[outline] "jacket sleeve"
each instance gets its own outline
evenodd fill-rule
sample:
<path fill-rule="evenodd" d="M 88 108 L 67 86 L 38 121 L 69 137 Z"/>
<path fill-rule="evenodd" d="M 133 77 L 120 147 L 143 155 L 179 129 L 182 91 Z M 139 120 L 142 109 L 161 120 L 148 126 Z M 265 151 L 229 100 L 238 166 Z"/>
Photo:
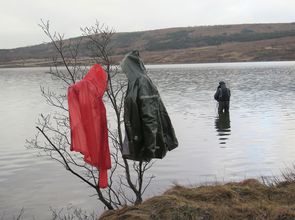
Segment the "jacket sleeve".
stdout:
<path fill-rule="evenodd" d="M 158 119 L 159 99 L 159 95 L 155 87 L 148 80 L 141 84 L 139 88 L 138 95 L 138 99 L 140 115 L 142 122 L 143 144 L 143 149 L 142 156 L 145 157 L 150 158 L 154 157 L 156 148 L 156 139 L 158 124 Z"/>
<path fill-rule="evenodd" d="M 219 99 L 219 97 L 220 93 L 219 95 L 220 91 L 219 87 L 218 87 L 214 95 L 214 98 L 217 102 Z"/>

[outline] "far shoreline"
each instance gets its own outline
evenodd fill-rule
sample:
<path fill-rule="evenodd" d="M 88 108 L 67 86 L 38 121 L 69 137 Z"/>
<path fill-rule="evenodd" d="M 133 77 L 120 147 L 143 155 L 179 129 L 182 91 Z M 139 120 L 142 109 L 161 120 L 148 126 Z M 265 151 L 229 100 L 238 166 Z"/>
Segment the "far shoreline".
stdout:
<path fill-rule="evenodd" d="M 181 65 L 190 66 L 188 65 L 195 66 L 214 66 L 235 65 L 247 65 L 247 66 L 252 64 L 256 65 L 257 64 L 261 65 L 264 64 L 280 64 L 293 63 L 293 61 L 295 65 L 295 60 L 268 60 L 260 61 L 262 60 L 259 60 L 255 61 L 241 61 L 215 62 L 189 62 L 169 63 L 171 62 L 163 63 L 151 63 L 147 62 L 144 64 L 148 67 L 163 66 L 170 66 L 168 67 L 174 66 L 174 65 L 178 67 Z M 41 64 L 30 62 L 28 64 L 24 64 L 16 63 L 12 64 L 10 63 L 6 63 L 0 64 L 0 69 L 8 69 L 27 68 L 47 68 L 54 67 L 56 66 L 52 63 L 43 63 Z M 87 66 L 87 65 L 87 63 L 81 63 L 77 65 L 83 65 Z M 64 67 L 64 64 L 59 64 L 61 65 L 57 65 L 57 67 Z M 119 63 L 118 62 L 113 65 L 119 65 Z M 88 65 L 89 66 L 91 66 L 91 64 Z"/>

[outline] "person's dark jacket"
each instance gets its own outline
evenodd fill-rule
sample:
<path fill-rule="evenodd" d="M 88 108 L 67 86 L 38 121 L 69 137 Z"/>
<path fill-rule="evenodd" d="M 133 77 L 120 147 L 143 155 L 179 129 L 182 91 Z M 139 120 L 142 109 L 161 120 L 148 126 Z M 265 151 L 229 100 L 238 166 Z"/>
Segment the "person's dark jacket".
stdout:
<path fill-rule="evenodd" d="M 128 81 L 128 86 L 124 106 L 124 120 L 127 139 L 128 143 L 125 142 L 123 149 L 123 156 L 128 159 L 142 161 L 140 160 L 148 161 L 153 158 L 163 158 L 167 152 L 177 147 L 178 143 L 174 130 L 167 112 L 156 87 L 146 73 L 146 70 L 137 50 L 127 54 L 121 64 L 122 71 L 127 75 Z"/>
<path fill-rule="evenodd" d="M 220 83 L 220 84 L 217 89 L 216 93 L 214 95 L 214 99 L 219 102 L 226 101 L 230 101 L 230 95 L 231 97 L 230 89 L 226 87 L 225 83 Z"/>

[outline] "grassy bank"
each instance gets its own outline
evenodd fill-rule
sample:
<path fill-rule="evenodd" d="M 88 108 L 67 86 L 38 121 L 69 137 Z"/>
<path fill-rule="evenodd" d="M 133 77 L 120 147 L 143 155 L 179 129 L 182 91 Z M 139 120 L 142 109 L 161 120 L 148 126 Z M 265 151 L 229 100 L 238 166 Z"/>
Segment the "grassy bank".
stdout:
<path fill-rule="evenodd" d="M 251 179 L 236 183 L 229 183 L 221 185 L 208 186 L 204 186 L 193 188 L 188 188 L 180 186 L 176 186 L 166 192 L 162 195 L 151 198 L 144 202 L 140 205 L 136 206 L 125 207 L 116 211 L 107 211 L 101 216 L 100 220 L 113 220 L 117 219 L 140 220 L 152 219 L 157 220 L 167 219 L 176 220 L 206 220 L 213 219 L 222 220 L 253 219 L 258 220 L 262 219 L 291 220 L 295 220 L 295 182 L 293 176 L 287 175 L 284 181 L 277 182 L 271 185 L 263 184 L 257 180 Z"/>

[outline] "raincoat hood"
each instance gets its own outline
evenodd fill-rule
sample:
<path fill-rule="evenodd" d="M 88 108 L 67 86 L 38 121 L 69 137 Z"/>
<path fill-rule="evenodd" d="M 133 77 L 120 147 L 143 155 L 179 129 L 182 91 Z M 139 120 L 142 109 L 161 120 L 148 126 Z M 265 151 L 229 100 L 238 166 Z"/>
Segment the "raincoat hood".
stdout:
<path fill-rule="evenodd" d="M 101 66 L 102 65 L 96 64 L 94 64 L 90 69 L 86 75 L 85 74 L 84 80 L 91 82 L 92 85 L 96 87 L 97 92 L 100 97 L 103 96 L 104 93 L 107 88 L 107 75 L 106 73 Z"/>
<path fill-rule="evenodd" d="M 219 84 L 220 88 L 226 88 L 226 85 L 224 81 L 220 81 Z"/>
<path fill-rule="evenodd" d="M 226 88 L 226 84 L 224 83 L 222 84 L 220 84 L 220 88 Z"/>
<path fill-rule="evenodd" d="M 135 80 L 143 75 L 146 75 L 146 69 L 142 60 L 139 55 L 139 51 L 135 50 L 126 55 L 122 61 L 121 64 L 122 71 L 126 74 L 127 77 L 130 82 Z"/>

